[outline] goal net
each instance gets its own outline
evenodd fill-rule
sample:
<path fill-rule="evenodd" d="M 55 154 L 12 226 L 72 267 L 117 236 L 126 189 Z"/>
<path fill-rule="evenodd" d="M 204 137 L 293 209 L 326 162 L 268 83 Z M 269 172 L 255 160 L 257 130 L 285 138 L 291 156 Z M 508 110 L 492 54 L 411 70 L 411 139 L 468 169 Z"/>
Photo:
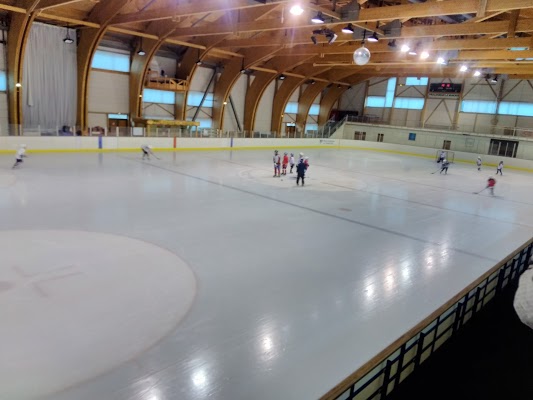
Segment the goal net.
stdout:
<path fill-rule="evenodd" d="M 441 152 L 444 152 L 445 154 L 445 158 L 451 163 L 455 162 L 454 161 L 454 152 L 449 150 L 437 150 L 436 153 L 435 161 L 439 161 L 439 160 L 441 156 Z"/>

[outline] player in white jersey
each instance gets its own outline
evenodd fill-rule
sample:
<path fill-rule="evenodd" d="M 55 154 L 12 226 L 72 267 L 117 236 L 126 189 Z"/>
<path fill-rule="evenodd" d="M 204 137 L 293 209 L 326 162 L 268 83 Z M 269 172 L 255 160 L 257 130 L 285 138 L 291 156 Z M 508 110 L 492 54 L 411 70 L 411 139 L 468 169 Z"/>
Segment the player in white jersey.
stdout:
<path fill-rule="evenodd" d="M 16 157 L 16 161 L 12 168 L 14 168 L 23 162 L 23 158 L 27 157 L 25 153 L 26 153 L 26 146 L 27 145 L 23 144 L 21 145 L 20 145 L 18 151 L 17 149 Z"/>
<path fill-rule="evenodd" d="M 275 150 L 273 158 L 274 170 L 274 176 L 272 177 L 280 177 L 281 158 L 280 157 L 277 150 Z"/>
<path fill-rule="evenodd" d="M 481 157 L 478 157 L 476 161 L 476 163 L 478 171 L 481 171 L 482 161 L 481 162 Z"/>
<path fill-rule="evenodd" d="M 142 153 L 142 157 L 143 161 L 146 157 L 149 161 L 150 159 L 150 154 L 151 154 L 155 156 L 153 152 L 152 151 L 152 146 L 150 145 L 142 145 L 141 147 Z"/>
<path fill-rule="evenodd" d="M 293 169 L 295 165 L 295 161 L 294 154 L 292 153 L 290 153 L 290 157 L 289 161 L 290 167 L 290 171 L 291 175 L 293 173 Z"/>
<path fill-rule="evenodd" d="M 443 150 L 442 149 L 439 155 L 439 159 L 438 159 L 437 163 L 440 163 L 444 161 L 446 157 L 446 152 Z"/>
<path fill-rule="evenodd" d="M 448 168 L 450 163 L 445 159 L 443 159 L 442 161 L 440 173 L 441 175 L 443 171 L 445 174 L 447 174 Z"/>
<path fill-rule="evenodd" d="M 502 174 L 504 164 L 501 160 L 497 167 L 496 176 L 499 172 L 500 175 L 503 175 L 503 172 Z"/>

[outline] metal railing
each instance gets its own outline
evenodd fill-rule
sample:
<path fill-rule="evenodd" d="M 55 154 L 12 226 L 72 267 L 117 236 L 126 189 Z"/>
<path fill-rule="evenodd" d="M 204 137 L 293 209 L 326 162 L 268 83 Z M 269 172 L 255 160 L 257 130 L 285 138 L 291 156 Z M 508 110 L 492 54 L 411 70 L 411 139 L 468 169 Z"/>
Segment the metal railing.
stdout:
<path fill-rule="evenodd" d="M 404 335 L 390 347 L 389 355 L 381 359 L 369 362 L 322 397 L 322 400 L 384 399 L 389 394 L 411 373 L 416 369 L 444 343 L 459 332 L 460 328 L 476 315 L 489 301 L 510 285 L 516 285 L 521 274 L 527 267 L 531 260 L 533 249 L 533 238 L 466 288 L 410 331 Z"/>
<path fill-rule="evenodd" d="M 365 115 L 363 116 L 347 116 L 345 121 L 350 122 L 403 127 L 426 129 L 445 131 L 450 131 L 456 133 L 476 133 L 503 136 L 533 138 L 533 128 L 521 127 L 514 127 L 491 125 L 448 124 L 441 125 L 424 123 L 418 120 L 384 120 L 377 116 L 373 115 Z"/>

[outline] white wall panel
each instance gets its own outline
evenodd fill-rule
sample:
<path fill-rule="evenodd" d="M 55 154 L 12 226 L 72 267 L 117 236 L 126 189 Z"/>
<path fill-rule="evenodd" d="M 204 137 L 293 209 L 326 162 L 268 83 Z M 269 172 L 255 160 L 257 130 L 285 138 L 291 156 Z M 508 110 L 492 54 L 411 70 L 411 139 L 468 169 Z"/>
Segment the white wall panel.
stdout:
<path fill-rule="evenodd" d="M 97 70 L 92 70 L 89 77 L 88 98 L 88 112 L 121 113 L 129 114 L 129 75 L 127 74 L 108 72 Z"/>
<path fill-rule="evenodd" d="M 147 103 L 143 103 L 143 117 L 146 118 L 157 119 L 155 118 L 168 119 L 174 119 L 174 115 L 175 107 L 173 104 L 163 104 Z"/>
<path fill-rule="evenodd" d="M 190 90 L 193 91 L 205 92 L 207 86 L 213 74 L 214 70 L 210 68 L 198 67 L 196 70 L 190 83 Z M 210 88 L 209 92 L 213 92 L 213 83 Z"/>
<path fill-rule="evenodd" d="M 8 125 L 9 127 L 8 116 L 8 101 L 7 92 L 0 92 L 0 135 L 7 135 L 9 134 Z"/>
<path fill-rule="evenodd" d="M 87 123 L 89 128 L 96 127 L 102 127 L 106 129 L 107 132 L 108 128 L 108 121 L 107 114 L 103 113 L 88 113 L 88 118 Z"/>
<path fill-rule="evenodd" d="M 361 116 L 363 112 L 365 97 L 364 99 L 366 83 L 361 83 L 344 92 L 339 101 L 338 109 L 342 110 L 346 110 L 357 111 Z"/>
<path fill-rule="evenodd" d="M 175 77 L 176 73 L 176 66 L 177 64 L 175 59 L 165 57 L 155 56 L 152 60 L 150 64 L 150 68 L 160 73 L 163 69 L 166 76 L 171 77 Z"/>
<path fill-rule="evenodd" d="M 276 81 L 274 79 L 265 90 L 260 100 L 256 115 L 254 131 L 259 131 L 266 132 L 271 131 L 272 108 L 275 90 Z"/>
<path fill-rule="evenodd" d="M 247 88 L 247 75 L 241 75 L 236 82 L 232 88 L 230 95 L 232 99 L 239 122 L 241 129 L 243 128 L 245 99 Z M 231 107 L 230 102 L 228 98 L 228 103 L 225 107 L 224 121 L 222 129 L 228 131 L 238 131 L 238 125 L 235 119 L 235 115 Z"/>

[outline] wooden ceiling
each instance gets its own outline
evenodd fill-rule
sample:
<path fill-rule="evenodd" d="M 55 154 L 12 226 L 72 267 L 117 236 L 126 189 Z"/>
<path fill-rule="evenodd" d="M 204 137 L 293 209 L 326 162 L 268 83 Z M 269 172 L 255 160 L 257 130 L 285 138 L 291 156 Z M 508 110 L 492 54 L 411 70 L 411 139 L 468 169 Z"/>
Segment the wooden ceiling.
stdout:
<path fill-rule="evenodd" d="M 394 1 L 370 0 L 347 1 L 341 0 L 129 0 L 0 0 L 0 9 L 13 13 L 37 13 L 36 20 L 76 28 L 81 30 L 106 26 L 106 39 L 121 40 L 133 48 L 141 37 L 148 39 L 163 39 L 165 49 L 173 52 L 178 59 L 191 47 L 206 64 L 223 65 L 237 56 L 245 69 L 307 77 L 318 80 L 348 84 L 370 76 L 417 76 L 456 77 L 471 76 L 475 69 L 484 74 L 505 74 L 518 78 L 533 78 L 533 0 L 398 0 Z M 366 37 L 376 32 L 378 43 L 365 42 L 372 55 L 368 65 L 360 66 L 353 64 L 353 51 L 361 46 L 361 38 L 357 34 L 363 27 L 367 32 Z M 315 34 L 317 44 L 312 44 L 311 37 L 314 30 L 333 31 L 338 37 L 330 45 L 325 34 Z M 399 51 L 403 43 L 418 50 L 417 56 Z M 300 4 L 304 11 L 300 16 L 293 15 L 290 10 L 294 4 Z M 356 31 L 355 37 L 340 30 L 351 22 Z M 316 24 L 310 21 L 320 11 L 325 23 Z M 429 53 L 428 59 L 421 60 L 420 55 L 423 50 Z M 469 67 L 468 71 L 460 73 L 459 68 L 463 63 Z M 443 57 L 448 65 L 437 63 L 437 57 Z M 389 29 L 394 20 L 400 29 Z"/>

